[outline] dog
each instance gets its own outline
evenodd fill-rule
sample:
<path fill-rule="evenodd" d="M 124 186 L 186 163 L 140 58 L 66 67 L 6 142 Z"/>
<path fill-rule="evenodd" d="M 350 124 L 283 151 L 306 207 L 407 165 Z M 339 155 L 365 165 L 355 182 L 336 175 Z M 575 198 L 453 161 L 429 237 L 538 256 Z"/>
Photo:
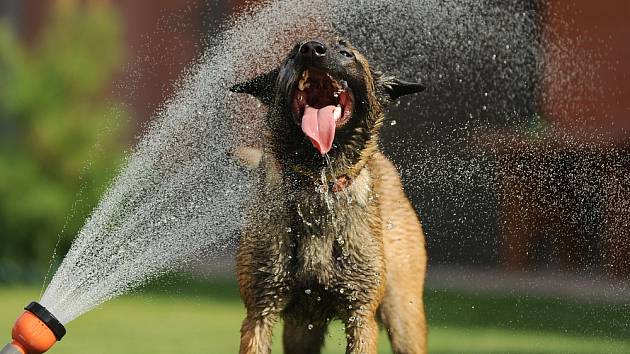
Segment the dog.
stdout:
<path fill-rule="evenodd" d="M 378 320 L 386 327 L 394 353 L 404 354 L 426 353 L 426 328 L 423 299 L 426 256 L 422 226 L 414 209 L 405 194 L 396 168 L 378 149 L 379 132 L 384 120 L 384 110 L 399 97 L 424 90 L 423 84 L 401 81 L 372 69 L 364 55 L 345 40 L 307 40 L 297 44 L 278 68 L 232 87 L 231 91 L 253 95 L 267 106 L 264 145 L 260 153 L 250 150 L 245 159 L 257 166 L 258 186 L 238 247 L 237 258 L 237 274 L 240 292 L 247 314 L 241 329 L 240 354 L 267 354 L 271 352 L 272 328 L 280 317 L 284 320 L 283 347 L 286 354 L 320 353 L 329 322 L 336 318 L 343 322 L 347 340 L 346 353 L 377 354 Z"/>

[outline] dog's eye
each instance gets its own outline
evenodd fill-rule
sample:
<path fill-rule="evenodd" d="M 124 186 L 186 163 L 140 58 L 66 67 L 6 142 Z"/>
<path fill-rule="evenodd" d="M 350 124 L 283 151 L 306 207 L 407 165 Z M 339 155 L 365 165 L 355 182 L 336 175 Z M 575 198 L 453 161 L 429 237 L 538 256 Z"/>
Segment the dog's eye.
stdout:
<path fill-rule="evenodd" d="M 351 53 L 345 50 L 341 50 L 340 53 L 341 54 L 349 58 L 351 58 L 355 56 Z"/>

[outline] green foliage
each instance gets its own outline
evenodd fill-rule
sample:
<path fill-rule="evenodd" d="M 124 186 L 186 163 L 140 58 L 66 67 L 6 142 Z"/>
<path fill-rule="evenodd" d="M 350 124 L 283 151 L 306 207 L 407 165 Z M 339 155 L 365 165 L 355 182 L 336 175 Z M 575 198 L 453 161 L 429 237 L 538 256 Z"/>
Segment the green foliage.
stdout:
<path fill-rule="evenodd" d="M 27 47 L 6 24 L 0 23 L 0 281 L 7 277 L 7 267 L 22 269 L 26 267 L 40 268 L 47 265 L 58 238 L 62 234 L 58 252 L 63 254 L 115 171 L 126 139 L 124 109 L 107 98 L 113 76 L 121 65 L 122 55 L 120 21 L 112 10 L 102 7 L 70 7 L 57 10 L 37 42 Z"/>

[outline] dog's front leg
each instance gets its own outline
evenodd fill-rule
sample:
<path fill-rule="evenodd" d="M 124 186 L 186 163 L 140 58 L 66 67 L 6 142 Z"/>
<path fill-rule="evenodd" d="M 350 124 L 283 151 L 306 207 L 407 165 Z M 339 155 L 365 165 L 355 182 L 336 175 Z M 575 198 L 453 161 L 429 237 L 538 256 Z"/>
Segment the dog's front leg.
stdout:
<path fill-rule="evenodd" d="M 286 304 L 286 293 L 289 289 L 287 265 L 290 253 L 287 249 L 287 242 L 279 241 L 279 237 L 263 236 L 258 233 L 244 233 L 240 247 L 237 263 L 237 269 L 240 292 L 248 314 L 242 324 L 241 333 L 240 354 L 269 354 L 271 350 L 272 330 Z"/>
<path fill-rule="evenodd" d="M 242 325 L 241 331 L 240 354 L 271 354 L 272 331 L 278 317 L 278 313 L 272 312 L 265 315 L 248 315 Z"/>
<path fill-rule="evenodd" d="M 268 266 L 256 272 L 247 272 L 247 276 L 243 275 L 239 276 L 241 284 L 241 293 L 245 302 L 247 314 L 241 328 L 240 354 L 271 354 L 272 331 L 285 304 L 286 294 L 283 290 L 287 290 L 286 282 L 283 262 L 268 262 Z M 246 269 L 246 266 L 241 266 L 240 269 Z M 258 265 L 263 262 L 254 262 Z"/>
<path fill-rule="evenodd" d="M 348 318 L 344 320 L 346 331 L 347 341 L 346 354 L 377 354 L 377 349 L 378 327 L 374 313 L 360 313 L 351 313 L 351 314 Z"/>

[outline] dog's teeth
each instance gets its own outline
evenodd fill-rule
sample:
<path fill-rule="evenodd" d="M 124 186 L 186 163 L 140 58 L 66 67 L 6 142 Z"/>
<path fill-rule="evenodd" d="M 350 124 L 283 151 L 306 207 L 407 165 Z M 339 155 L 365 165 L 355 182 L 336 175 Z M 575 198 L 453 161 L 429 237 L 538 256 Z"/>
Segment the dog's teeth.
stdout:
<path fill-rule="evenodd" d="M 302 91 L 306 88 L 308 88 L 310 87 L 310 83 L 308 82 L 309 76 L 308 70 L 304 70 L 302 73 L 302 78 L 299 80 L 298 85 L 299 90 Z"/>
<path fill-rule="evenodd" d="M 339 91 L 343 91 L 343 86 L 338 82 L 330 77 L 330 74 L 329 76 L 332 81 L 332 85 L 335 89 L 335 90 L 339 92 Z"/>
<path fill-rule="evenodd" d="M 304 102 L 305 99 L 304 94 L 305 93 L 299 92 L 297 93 L 296 94 L 297 102 L 300 104 Z"/>
<path fill-rule="evenodd" d="M 341 117 L 342 109 L 340 105 L 337 105 L 333 112 L 333 116 L 335 121 L 338 121 Z"/>
<path fill-rule="evenodd" d="M 298 88 L 301 92 L 302 91 L 305 89 L 310 87 L 310 83 L 309 82 L 305 82 L 301 80 L 298 84 Z"/>

